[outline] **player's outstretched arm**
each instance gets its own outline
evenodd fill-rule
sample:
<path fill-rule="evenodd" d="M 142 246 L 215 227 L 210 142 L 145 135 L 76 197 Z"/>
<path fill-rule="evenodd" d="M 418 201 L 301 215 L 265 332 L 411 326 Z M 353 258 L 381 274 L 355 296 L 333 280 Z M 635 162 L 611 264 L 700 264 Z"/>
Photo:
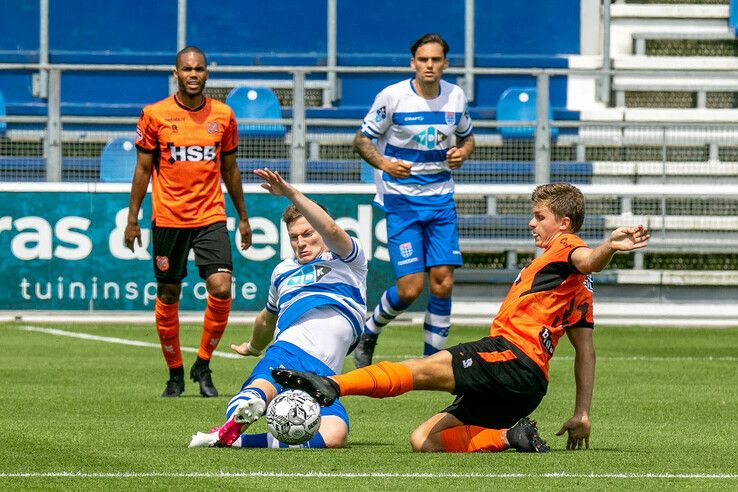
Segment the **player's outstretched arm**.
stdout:
<path fill-rule="evenodd" d="M 650 236 L 646 227 L 642 225 L 632 227 L 621 227 L 614 230 L 610 235 L 607 241 L 592 249 L 588 248 L 579 248 L 574 251 L 571 256 L 571 262 L 578 271 L 585 274 L 601 271 L 609 262 L 616 251 L 630 251 L 646 247 Z"/>
<path fill-rule="evenodd" d="M 592 329 L 585 327 L 567 329 L 567 335 L 575 349 L 575 359 L 574 366 L 576 390 L 574 413 L 571 418 L 566 421 L 556 435 L 560 436 L 567 432 L 567 440 L 566 449 L 571 450 L 581 449 L 584 445 L 588 450 L 591 426 L 589 418 L 593 391 L 596 359 L 592 335 Z"/>
<path fill-rule="evenodd" d="M 254 170 L 254 173 L 265 181 L 261 186 L 275 196 L 285 196 L 292 202 L 316 231 L 322 236 L 323 240 L 330 250 L 342 257 L 348 256 L 353 250 L 353 242 L 348 234 L 336 224 L 332 217 L 319 206 L 283 179 L 279 173 L 268 169 L 268 168 Z"/>
<path fill-rule="evenodd" d="M 127 224 L 124 233 L 124 240 L 126 247 L 133 251 L 135 247 L 134 243 L 137 243 L 142 248 L 141 233 L 138 221 L 138 215 L 150 181 L 153 167 L 153 154 L 139 151 L 137 153 L 137 161 L 131 185 L 131 191 L 129 201 Z"/>
<path fill-rule="evenodd" d="M 244 356 L 259 356 L 272 340 L 276 325 L 277 317 L 264 308 L 257 316 L 254 323 L 252 334 L 250 340 L 239 345 L 231 344 L 231 350 Z"/>

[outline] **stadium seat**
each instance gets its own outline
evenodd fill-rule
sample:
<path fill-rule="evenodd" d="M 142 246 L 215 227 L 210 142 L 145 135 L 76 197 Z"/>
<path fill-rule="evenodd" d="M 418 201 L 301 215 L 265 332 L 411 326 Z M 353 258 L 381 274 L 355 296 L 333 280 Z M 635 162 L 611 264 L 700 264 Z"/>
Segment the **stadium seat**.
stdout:
<path fill-rule="evenodd" d="M 4 97 L 2 91 L 0 91 L 0 118 L 6 117 L 6 110 Z M 0 136 L 4 136 L 7 128 L 7 122 L 4 120 L 0 120 Z"/>
<path fill-rule="evenodd" d="M 536 121 L 536 116 L 537 92 L 535 87 L 510 87 L 501 94 L 497 104 L 497 121 L 510 121 L 531 122 Z M 532 138 L 535 133 L 535 127 L 506 127 L 502 126 L 499 130 L 503 138 Z M 558 129 L 551 127 L 551 137 L 554 138 L 558 135 Z M 553 119 L 553 110 L 549 103 L 548 112 L 549 120 Z"/>
<path fill-rule="evenodd" d="M 100 181 L 105 182 L 131 182 L 136 164 L 136 153 L 135 146 L 132 139 L 124 137 L 118 137 L 108 142 L 102 152 L 100 159 Z"/>
<path fill-rule="evenodd" d="M 282 118 L 279 101 L 273 91 L 266 87 L 256 87 L 240 86 L 232 89 L 226 99 L 226 103 L 232 108 L 237 119 L 278 119 Z M 239 136 L 272 137 L 283 137 L 286 132 L 285 126 L 279 124 L 257 125 L 239 125 Z"/>

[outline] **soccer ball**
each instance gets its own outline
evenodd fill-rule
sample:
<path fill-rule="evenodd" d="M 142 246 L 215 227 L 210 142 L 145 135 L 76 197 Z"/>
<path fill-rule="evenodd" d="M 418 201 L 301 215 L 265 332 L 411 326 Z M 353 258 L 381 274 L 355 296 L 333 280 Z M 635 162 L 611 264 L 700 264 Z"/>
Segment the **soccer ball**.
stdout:
<path fill-rule="evenodd" d="M 290 445 L 295 445 L 305 443 L 318 431 L 321 422 L 320 407 L 316 401 L 306 392 L 298 390 L 287 390 L 276 396 L 268 406 L 265 416 L 268 430 L 278 441 Z"/>

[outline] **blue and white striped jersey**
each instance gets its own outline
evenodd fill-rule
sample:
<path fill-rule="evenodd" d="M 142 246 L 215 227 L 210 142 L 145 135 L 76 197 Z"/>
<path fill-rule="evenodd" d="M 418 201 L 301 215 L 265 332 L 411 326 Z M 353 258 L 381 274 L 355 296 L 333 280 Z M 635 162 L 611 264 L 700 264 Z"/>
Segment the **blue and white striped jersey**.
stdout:
<path fill-rule="evenodd" d="M 378 139 L 377 148 L 389 161 L 402 160 L 412 164 L 411 175 L 405 179 L 397 179 L 379 170 L 375 170 L 375 181 L 377 188 L 375 202 L 387 211 L 406 209 L 408 205 L 419 208 L 438 209 L 451 206 L 453 202 L 454 183 L 446 160 L 446 154 L 453 134 L 460 138 L 466 137 L 472 133 L 472 123 L 467 110 L 467 99 L 459 86 L 440 80 L 439 96 L 430 101 L 417 94 L 412 84 L 412 78 L 387 87 L 378 94 L 361 127 L 362 133 L 372 139 Z"/>
<path fill-rule="evenodd" d="M 307 264 L 301 264 L 294 258 L 284 260 L 273 270 L 266 309 L 278 317 L 275 340 L 296 321 L 316 307 L 331 307 L 342 315 L 352 324 L 356 338 L 361 334 L 366 313 L 366 281 L 368 269 L 366 257 L 357 239 L 352 238 L 353 246 L 352 252 L 346 258 L 341 258 L 333 252 L 326 252 Z"/>

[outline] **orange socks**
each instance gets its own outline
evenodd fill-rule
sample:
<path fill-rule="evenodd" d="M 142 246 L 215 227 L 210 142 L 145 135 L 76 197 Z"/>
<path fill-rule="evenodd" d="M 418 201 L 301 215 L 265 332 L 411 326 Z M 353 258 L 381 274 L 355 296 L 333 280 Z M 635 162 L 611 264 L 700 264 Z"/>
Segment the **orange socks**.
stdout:
<path fill-rule="evenodd" d="M 184 366 L 180 350 L 179 329 L 178 303 L 170 304 L 165 304 L 157 297 L 155 303 L 155 313 L 156 327 L 164 357 L 169 368 L 172 369 Z"/>
<path fill-rule="evenodd" d="M 492 429 L 475 426 L 459 426 L 445 429 L 440 434 L 441 440 L 446 452 L 475 452 L 479 451 L 496 452 L 504 451 L 510 447 L 505 444 L 502 435 L 504 430 Z"/>
<path fill-rule="evenodd" d="M 375 398 L 394 397 L 410 391 L 413 387 L 413 379 L 412 374 L 406 366 L 398 363 L 385 361 L 359 369 L 341 375 L 331 377 L 339 384 L 341 396 L 350 395 L 363 395 Z"/>
<path fill-rule="evenodd" d="M 204 317 L 203 330 L 198 351 L 198 357 L 205 360 L 210 360 L 213 352 L 217 346 L 226 328 L 231 307 L 231 298 L 221 299 L 215 297 L 208 294 L 207 299 L 207 305 Z"/>

